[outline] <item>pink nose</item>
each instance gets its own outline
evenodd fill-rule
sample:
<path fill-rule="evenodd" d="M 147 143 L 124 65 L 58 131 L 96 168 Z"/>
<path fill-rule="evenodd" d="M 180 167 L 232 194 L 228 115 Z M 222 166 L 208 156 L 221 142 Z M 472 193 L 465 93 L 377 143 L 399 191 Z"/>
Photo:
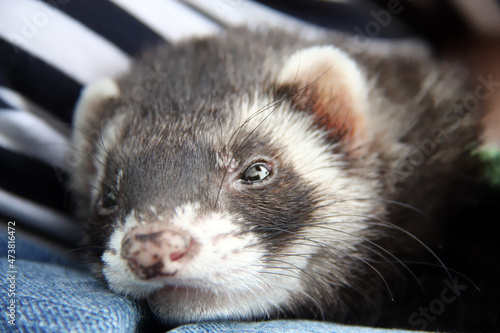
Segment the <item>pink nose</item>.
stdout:
<path fill-rule="evenodd" d="M 166 229 L 157 231 L 148 231 L 142 230 L 132 230 L 129 234 L 124 237 L 121 254 L 122 258 L 128 261 L 129 267 L 134 274 L 141 279 L 146 280 L 158 277 L 167 277 L 175 275 L 188 259 L 192 243 L 191 237 L 183 232 Z"/>

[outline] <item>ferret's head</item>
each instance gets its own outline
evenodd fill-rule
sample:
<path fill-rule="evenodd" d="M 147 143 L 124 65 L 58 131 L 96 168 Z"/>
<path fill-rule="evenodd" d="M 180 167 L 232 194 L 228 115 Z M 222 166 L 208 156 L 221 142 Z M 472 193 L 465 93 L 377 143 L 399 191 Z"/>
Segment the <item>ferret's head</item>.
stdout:
<path fill-rule="evenodd" d="M 230 54 L 218 54 L 220 66 L 204 68 L 184 53 L 183 73 L 169 73 L 178 65 L 173 61 L 163 69 L 168 73 L 161 84 L 144 86 L 138 70 L 118 84 L 111 80 L 102 80 L 83 90 L 75 118 L 75 147 L 78 163 L 72 181 L 80 199 L 80 209 L 88 223 L 86 239 L 96 263 L 96 270 L 102 272 L 112 291 L 146 299 L 154 312 L 165 321 L 179 323 L 203 320 L 263 318 L 294 314 L 306 317 L 339 318 L 348 311 L 345 294 L 369 302 L 378 272 L 372 261 L 377 233 L 374 229 L 384 215 L 379 171 L 385 167 L 372 147 L 387 145 L 384 152 L 393 149 L 384 141 L 388 137 L 372 130 L 367 80 L 354 61 L 344 52 L 331 45 L 293 50 L 260 77 L 259 82 L 235 82 L 239 74 L 229 67 Z M 136 94 L 138 86 L 143 88 L 143 95 Z"/>

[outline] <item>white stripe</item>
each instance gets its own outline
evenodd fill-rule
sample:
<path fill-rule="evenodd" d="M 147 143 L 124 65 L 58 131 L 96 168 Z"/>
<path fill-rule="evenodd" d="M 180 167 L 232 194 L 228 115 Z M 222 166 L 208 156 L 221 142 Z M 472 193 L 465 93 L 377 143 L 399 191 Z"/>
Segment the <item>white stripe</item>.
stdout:
<path fill-rule="evenodd" d="M 127 71 L 130 65 L 130 60 L 128 56 L 115 46 L 77 21 L 54 8 L 39 1 L 31 0 L 0 0 L 0 12 L 2 16 L 0 23 L 0 36 L 14 45 L 35 55 L 81 83 L 85 84 L 103 77 L 114 77 Z"/>
<path fill-rule="evenodd" d="M 214 34 L 220 29 L 217 25 L 185 5 L 174 0 L 145 0 L 141 1 L 133 0 L 110 0 L 134 16 L 165 39 L 172 42 L 194 36 L 202 36 Z"/>
<path fill-rule="evenodd" d="M 21 219 L 32 227 L 43 230 L 59 239 L 74 242 L 79 242 L 80 238 L 80 234 L 79 227 L 76 222 L 72 218 L 49 208 L 17 196 L 9 192 L 0 189 L 0 210 L 12 219 Z"/>
<path fill-rule="evenodd" d="M 211 1 L 201 0 L 180 0 L 219 20 L 229 26 L 237 26 L 244 25 L 252 27 L 257 27 L 264 24 L 272 27 L 295 31 L 302 26 L 306 26 L 305 23 L 285 14 L 255 2 L 246 0 L 215 0 Z"/>
<path fill-rule="evenodd" d="M 24 111 L 5 110 L 0 113 L 0 133 L 3 137 L 11 142 L 11 148 L 24 154 L 41 160 L 50 165 L 56 165 L 61 167 L 65 163 L 65 158 L 69 143 L 68 139 L 56 131 L 42 120 L 35 116 Z"/>

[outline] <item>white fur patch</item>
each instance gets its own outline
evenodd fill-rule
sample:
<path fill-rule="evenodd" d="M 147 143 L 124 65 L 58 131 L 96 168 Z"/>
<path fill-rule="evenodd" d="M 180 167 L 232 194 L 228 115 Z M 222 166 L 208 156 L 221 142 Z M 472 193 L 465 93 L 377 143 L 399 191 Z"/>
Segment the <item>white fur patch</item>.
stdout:
<path fill-rule="evenodd" d="M 101 109 L 106 101 L 120 94 L 120 90 L 116 82 L 112 79 L 106 78 L 107 79 L 102 79 L 86 86 L 82 91 L 76 105 L 73 122 L 76 129 L 74 132 L 74 142 L 81 142 L 84 134 L 79 130 L 83 125 L 88 123 L 88 118 L 94 116 L 97 108 Z"/>
<path fill-rule="evenodd" d="M 117 193 L 119 191 L 121 187 L 121 183 L 123 176 L 123 169 L 119 169 L 121 170 L 118 170 L 115 182 L 116 184 L 116 189 Z"/>
<path fill-rule="evenodd" d="M 112 234 L 106 251 L 103 256 L 104 266 L 103 271 L 112 291 L 139 297 L 145 297 L 166 286 L 175 286 L 179 288 L 192 288 L 192 294 L 172 300 L 168 297 L 176 297 L 175 290 L 165 295 L 151 306 L 160 308 L 160 315 L 184 322 L 202 319 L 210 319 L 223 317 L 234 318 L 250 318 L 255 315 L 261 315 L 289 301 L 290 294 L 289 290 L 301 291 L 300 280 L 293 277 L 283 276 L 283 270 L 267 268 L 263 263 L 262 258 L 267 252 L 258 242 L 257 238 L 251 233 L 241 233 L 241 227 L 235 222 L 235 218 L 223 214 L 211 213 L 207 215 L 200 215 L 197 204 L 187 204 L 176 209 L 173 217 L 164 224 L 183 230 L 193 238 L 199 250 L 195 256 L 181 268 L 175 276 L 161 281 L 143 281 L 135 277 L 129 269 L 126 261 L 120 256 L 123 239 L 130 230 L 152 222 L 143 223 L 134 211 L 126 217 L 123 225 L 118 225 Z M 205 312 L 210 307 L 211 316 Z"/>
<path fill-rule="evenodd" d="M 93 159 L 93 164 L 97 171 L 93 180 L 92 181 L 92 188 L 91 192 L 92 204 L 94 204 L 99 193 L 100 183 L 104 177 L 105 167 L 109 152 L 119 142 L 119 138 L 123 130 L 125 123 L 125 115 L 119 115 L 114 117 L 112 122 L 108 122 L 100 129 L 101 131 L 99 144 L 94 158 Z M 117 175 L 116 182 L 116 186 L 120 186 L 124 171 L 120 170 Z"/>
<path fill-rule="evenodd" d="M 235 160 L 232 154 L 232 153 L 217 152 L 216 155 L 216 159 L 217 167 L 223 170 L 227 170 L 228 174 L 233 172 L 238 168 L 239 162 L 240 161 Z"/>

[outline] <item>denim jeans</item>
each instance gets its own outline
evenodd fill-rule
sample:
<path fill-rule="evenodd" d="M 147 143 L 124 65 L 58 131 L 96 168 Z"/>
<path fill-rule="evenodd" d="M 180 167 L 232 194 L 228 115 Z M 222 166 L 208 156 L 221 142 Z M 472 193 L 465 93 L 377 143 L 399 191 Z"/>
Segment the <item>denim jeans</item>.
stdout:
<path fill-rule="evenodd" d="M 109 292 L 102 283 L 94 279 L 84 267 L 70 258 L 68 254 L 61 254 L 34 240 L 15 234 L 15 263 L 8 256 L 8 235 L 3 230 L 0 234 L 0 266 L 6 282 L 0 292 L 0 298 L 2 302 L 2 321 L 0 325 L 0 332 L 109 332 L 138 332 L 139 324 L 144 315 L 139 306 L 127 297 Z M 259 322 L 223 322 L 194 324 L 177 327 L 172 332 L 328 332 L 348 333 L 353 332 L 367 333 L 398 332 L 402 331 L 347 326 L 316 321 L 292 320 L 278 320 Z"/>

